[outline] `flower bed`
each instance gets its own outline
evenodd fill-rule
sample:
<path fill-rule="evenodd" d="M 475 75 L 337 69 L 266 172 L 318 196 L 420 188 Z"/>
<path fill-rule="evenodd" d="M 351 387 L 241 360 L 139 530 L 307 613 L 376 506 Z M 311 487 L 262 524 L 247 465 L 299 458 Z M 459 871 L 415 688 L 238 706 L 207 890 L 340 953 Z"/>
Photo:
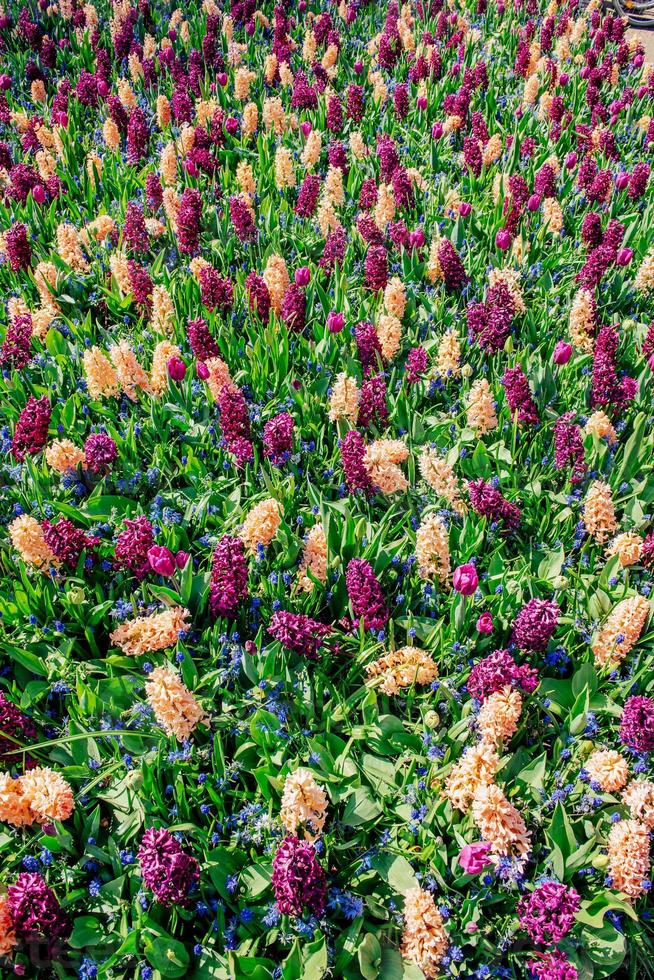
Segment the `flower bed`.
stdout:
<path fill-rule="evenodd" d="M 0 228 L 2 459 L 0 742 L 0 959 L 3 976 L 321 980 L 520 977 L 554 980 L 652 976 L 650 832 L 654 827 L 654 689 L 650 594 L 654 564 L 652 382 L 654 359 L 651 148 L 654 143 L 654 72 L 621 21 L 591 5 L 528 2 L 298 3 L 166 4 L 11 3 L 0 19 Z"/>

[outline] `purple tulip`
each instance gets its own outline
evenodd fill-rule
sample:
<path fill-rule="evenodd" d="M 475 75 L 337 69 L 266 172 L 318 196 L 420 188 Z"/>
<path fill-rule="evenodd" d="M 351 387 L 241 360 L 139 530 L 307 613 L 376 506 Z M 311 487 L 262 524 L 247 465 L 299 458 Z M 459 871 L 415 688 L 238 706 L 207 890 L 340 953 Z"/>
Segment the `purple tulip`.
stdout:
<path fill-rule="evenodd" d="M 409 235 L 409 247 L 418 249 L 421 248 L 425 243 L 425 236 L 423 230 L 420 228 L 412 231 Z"/>
<path fill-rule="evenodd" d="M 540 208 L 541 202 L 541 195 L 534 193 L 529 198 L 527 202 L 527 206 L 528 210 L 532 212 L 536 212 Z"/>
<path fill-rule="evenodd" d="M 175 555 L 175 564 L 180 570 L 184 569 L 189 560 L 190 556 L 188 552 L 182 550 L 178 550 Z"/>
<path fill-rule="evenodd" d="M 465 563 L 455 569 L 453 576 L 453 586 L 456 591 L 465 596 L 472 596 L 478 587 L 478 575 L 474 564 L 470 563 Z"/>
<path fill-rule="evenodd" d="M 647 86 L 642 85 L 638 87 L 637 93 L 637 98 L 642 99 L 647 95 L 648 91 L 648 90 Z"/>
<path fill-rule="evenodd" d="M 616 265 L 621 266 L 627 266 L 631 261 L 633 257 L 633 249 L 626 247 L 619 249 L 617 254 L 616 261 Z"/>
<path fill-rule="evenodd" d="M 634 57 L 633 61 L 633 65 L 637 68 L 643 67 L 644 60 L 644 56 L 639 53 Z"/>
<path fill-rule="evenodd" d="M 556 345 L 554 351 L 553 356 L 554 364 L 561 365 L 567 364 L 571 357 L 573 352 L 572 346 L 568 343 L 564 341 L 559 341 Z"/>
<path fill-rule="evenodd" d="M 472 210 L 472 205 L 468 202 L 461 202 L 459 206 L 459 214 L 464 218 L 470 215 Z"/>
<path fill-rule="evenodd" d="M 210 376 L 210 371 L 206 364 L 200 361 L 196 366 L 196 372 L 198 376 L 201 380 L 207 380 Z"/>
<path fill-rule="evenodd" d="M 46 199 L 46 193 L 45 189 L 42 184 L 38 184 L 32 188 L 32 196 L 34 200 L 37 204 L 43 204 Z"/>
<path fill-rule="evenodd" d="M 312 125 L 310 121 L 303 121 L 300 126 L 301 131 L 306 140 L 312 131 Z"/>
<path fill-rule="evenodd" d="M 186 366 L 183 360 L 177 357 L 173 357 L 168 362 L 167 367 L 170 378 L 174 381 L 182 382 L 186 374 Z"/>
<path fill-rule="evenodd" d="M 148 561 L 151 569 L 156 573 L 163 576 L 168 577 L 172 576 L 176 569 L 175 557 L 171 551 L 164 546 L 153 545 L 147 552 Z"/>
<path fill-rule="evenodd" d="M 511 244 L 511 234 L 505 229 L 499 229 L 496 235 L 495 242 L 496 247 L 503 251 L 507 250 Z"/>
<path fill-rule="evenodd" d="M 576 166 L 577 160 L 577 153 L 574 151 L 570 151 L 566 156 L 564 161 L 566 169 L 571 170 Z"/>
<path fill-rule="evenodd" d="M 434 140 L 438 140 L 442 137 L 443 133 L 443 126 L 441 122 L 437 122 L 433 124 L 431 133 Z"/>
<path fill-rule="evenodd" d="M 239 124 L 238 120 L 234 117 L 228 117 L 225 123 L 225 129 L 228 134 L 232 136 L 236 135 L 239 128 Z"/>
<path fill-rule="evenodd" d="M 629 174 L 625 172 L 621 172 L 616 176 L 615 183 L 617 190 L 622 191 L 628 186 L 630 178 Z"/>
<path fill-rule="evenodd" d="M 417 100 L 417 106 L 419 110 L 423 111 L 427 109 L 428 101 L 426 97 L 420 96 Z"/>
<path fill-rule="evenodd" d="M 198 167 L 192 159 L 187 159 L 185 162 L 185 169 L 189 176 L 193 177 L 197 177 L 199 172 Z"/>
<path fill-rule="evenodd" d="M 228 77 L 227 73 L 222 72 L 217 75 L 217 79 L 218 83 L 221 87 L 225 87 L 228 82 Z"/>
<path fill-rule="evenodd" d="M 305 266 L 299 268 L 295 271 L 294 278 L 296 286 L 301 287 L 306 287 L 310 281 L 310 269 Z"/>
<path fill-rule="evenodd" d="M 335 334 L 339 333 L 343 330 L 345 323 L 345 319 L 343 313 L 331 310 L 328 315 L 327 320 L 327 326 L 330 332 Z"/>
<path fill-rule="evenodd" d="M 357 75 L 359 75 L 363 72 L 364 66 L 362 61 L 359 60 L 354 63 L 354 70 Z"/>
<path fill-rule="evenodd" d="M 559 81 L 560 81 L 561 86 L 564 86 L 563 87 L 567 85 L 569 81 L 569 77 L 568 73 L 561 73 Z"/>
<path fill-rule="evenodd" d="M 2 91 L 6 91 L 10 89 L 12 85 L 12 81 L 10 76 L 6 74 L 2 74 L 0 77 L 0 88 Z"/>

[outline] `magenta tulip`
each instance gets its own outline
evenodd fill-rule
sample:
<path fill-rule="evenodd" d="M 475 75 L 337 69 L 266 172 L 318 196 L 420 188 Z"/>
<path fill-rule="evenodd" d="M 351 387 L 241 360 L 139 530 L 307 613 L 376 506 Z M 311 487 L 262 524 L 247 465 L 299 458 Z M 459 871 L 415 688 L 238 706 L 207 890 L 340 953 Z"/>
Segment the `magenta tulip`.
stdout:
<path fill-rule="evenodd" d="M 616 265 L 620 266 L 624 266 L 628 265 L 631 261 L 633 257 L 633 249 L 626 247 L 619 249 L 617 254 L 616 261 Z"/>
<path fill-rule="evenodd" d="M 473 844 L 465 845 L 461 850 L 458 857 L 458 861 L 466 874 L 475 875 L 479 874 L 490 863 L 489 858 L 492 845 L 490 842 L 478 842 Z"/>
<path fill-rule="evenodd" d="M 453 586 L 456 591 L 465 596 L 472 596 L 478 587 L 478 575 L 474 564 L 470 563 L 466 563 L 454 569 L 453 578 Z"/>
<path fill-rule="evenodd" d="M 173 575 L 176 569 L 175 557 L 171 551 L 164 546 L 153 545 L 147 552 L 148 561 L 151 568 L 155 573 L 165 577 L 169 577 Z"/>
<path fill-rule="evenodd" d="M 511 244 L 511 234 L 505 229 L 499 229 L 496 235 L 495 242 L 496 247 L 503 251 L 507 250 Z"/>
<path fill-rule="evenodd" d="M 478 632 L 487 635 L 491 634 L 493 632 L 494 626 L 493 620 L 491 615 L 488 611 L 480 615 L 476 624 L 476 628 Z"/>
<path fill-rule="evenodd" d="M 459 206 L 459 214 L 464 218 L 470 215 L 472 210 L 472 205 L 468 202 L 461 202 Z"/>
<path fill-rule="evenodd" d="M 573 352 L 572 346 L 568 343 L 564 341 L 559 341 L 556 345 L 554 351 L 553 356 L 554 364 L 561 365 L 567 364 L 571 357 Z"/>
<path fill-rule="evenodd" d="M 310 268 L 304 266 L 297 269 L 294 274 L 295 284 L 299 287 L 306 287 L 310 281 Z"/>
<path fill-rule="evenodd" d="M 173 357 L 168 362 L 167 367 L 170 378 L 174 381 L 183 381 L 186 374 L 186 367 L 185 363 L 181 358 Z"/>
<path fill-rule="evenodd" d="M 331 311 L 328 315 L 327 320 L 327 326 L 330 332 L 335 334 L 339 333 L 343 330 L 345 323 L 345 319 L 343 313 L 335 311 Z"/>

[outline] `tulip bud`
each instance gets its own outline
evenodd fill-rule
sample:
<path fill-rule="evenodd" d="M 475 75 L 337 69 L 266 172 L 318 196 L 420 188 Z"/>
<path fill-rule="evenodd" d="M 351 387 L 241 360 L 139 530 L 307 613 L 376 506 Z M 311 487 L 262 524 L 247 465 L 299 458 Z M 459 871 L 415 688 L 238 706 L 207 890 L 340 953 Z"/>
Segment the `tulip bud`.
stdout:
<path fill-rule="evenodd" d="M 359 60 L 354 63 L 354 72 L 358 75 L 360 75 L 363 71 L 364 66 L 362 61 Z"/>
<path fill-rule="evenodd" d="M 621 172 L 616 175 L 615 183 L 617 190 L 622 191 L 628 186 L 630 178 L 629 174 L 625 172 Z"/>
<path fill-rule="evenodd" d="M 327 320 L 327 327 L 331 333 L 339 333 L 343 330 L 345 323 L 345 319 L 343 313 L 335 311 L 331 311 L 328 315 Z"/>
<path fill-rule="evenodd" d="M 495 242 L 496 247 L 503 251 L 507 250 L 511 244 L 511 234 L 505 229 L 499 229 L 496 235 Z"/>
<path fill-rule="evenodd" d="M 312 130 L 312 125 L 310 121 L 303 121 L 300 125 L 301 131 L 306 140 L 310 134 Z"/>
<path fill-rule="evenodd" d="M 175 381 L 182 381 L 186 374 L 186 366 L 183 360 L 177 357 L 173 357 L 168 362 L 167 367 L 170 378 Z"/>
<path fill-rule="evenodd" d="M 568 73 L 563 72 L 565 73 L 561 73 L 559 81 L 561 86 L 565 87 L 567 85 L 569 81 L 569 77 Z"/>
<path fill-rule="evenodd" d="M 43 185 L 39 184 L 34 186 L 32 190 L 32 196 L 34 200 L 37 204 L 43 204 L 46 199 L 46 191 Z"/>
<path fill-rule="evenodd" d="M 576 166 L 577 160 L 577 153 L 574 151 L 570 151 L 566 156 L 564 161 L 566 169 L 571 170 Z"/>
<path fill-rule="evenodd" d="M 424 231 L 420 228 L 410 231 L 409 238 L 409 243 L 410 247 L 418 249 L 422 247 L 425 243 L 425 238 Z"/>
<path fill-rule="evenodd" d="M 417 100 L 417 105 L 418 109 L 422 111 L 426 110 L 428 105 L 428 99 L 424 96 L 419 96 Z"/>
<path fill-rule="evenodd" d="M 224 88 L 228 82 L 228 76 L 226 72 L 220 72 L 217 76 L 217 81 L 220 86 Z"/>
<path fill-rule="evenodd" d="M 487 635 L 492 634 L 494 627 L 493 619 L 489 612 L 486 612 L 479 616 L 476 625 L 477 632 Z"/>
<path fill-rule="evenodd" d="M 225 129 L 228 134 L 234 137 L 237 133 L 239 128 L 239 121 L 234 117 L 228 117 L 225 123 Z"/>
<path fill-rule="evenodd" d="M 527 202 L 527 207 L 529 211 L 534 212 L 538 211 L 540 207 L 541 203 L 541 195 L 534 193 L 529 198 Z"/>
<path fill-rule="evenodd" d="M 434 140 L 438 140 L 442 137 L 443 133 L 443 125 L 439 122 L 435 122 L 432 127 L 431 133 Z"/>
<path fill-rule="evenodd" d="M 185 162 L 185 168 L 187 173 L 192 177 L 197 177 L 199 172 L 196 163 L 191 159 L 187 159 Z"/>
<path fill-rule="evenodd" d="M 461 202 L 459 206 L 459 214 L 464 218 L 470 215 L 472 210 L 472 205 L 468 202 Z"/>
<path fill-rule="evenodd" d="M 453 577 L 453 586 L 456 591 L 465 596 L 473 595 L 477 588 L 478 584 L 478 575 L 474 564 L 470 563 L 465 563 L 454 570 Z"/>
<path fill-rule="evenodd" d="M 101 98 L 106 98 L 109 91 L 109 87 L 104 79 L 100 79 L 97 84 L 97 88 L 98 94 Z"/>
<path fill-rule="evenodd" d="M 298 287 L 305 287 L 309 284 L 310 280 L 310 271 L 308 267 L 304 266 L 299 268 L 295 271 L 294 277 L 295 283 Z"/>
<path fill-rule="evenodd" d="M 210 376 L 210 370 L 204 362 L 198 362 L 196 366 L 196 372 L 198 376 L 201 380 L 207 380 Z"/>
<path fill-rule="evenodd" d="M 568 343 L 560 340 L 556 345 L 554 350 L 553 357 L 554 363 L 558 365 L 564 365 L 570 360 L 573 350 L 572 346 Z"/>
<path fill-rule="evenodd" d="M 631 248 L 623 247 L 618 251 L 616 259 L 616 265 L 621 266 L 627 266 L 631 261 L 633 257 L 633 251 Z"/>

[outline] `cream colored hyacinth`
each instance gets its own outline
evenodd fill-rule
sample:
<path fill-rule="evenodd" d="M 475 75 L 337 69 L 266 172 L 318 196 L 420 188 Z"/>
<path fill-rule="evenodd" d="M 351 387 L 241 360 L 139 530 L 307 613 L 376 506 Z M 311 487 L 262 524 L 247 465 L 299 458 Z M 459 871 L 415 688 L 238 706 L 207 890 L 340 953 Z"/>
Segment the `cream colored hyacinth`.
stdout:
<path fill-rule="evenodd" d="M 407 646 L 382 656 L 365 667 L 368 677 L 373 679 L 378 677 L 382 678 L 380 689 L 383 693 L 390 695 L 398 694 L 398 690 L 416 685 L 422 686 L 431 683 L 438 675 L 438 668 L 430 654 L 416 647 Z"/>
<path fill-rule="evenodd" d="M 325 824 L 327 809 L 327 798 L 325 792 L 316 782 L 312 773 L 306 769 L 300 768 L 286 776 L 281 802 L 280 818 L 284 827 L 288 834 L 298 836 L 299 829 L 307 840 L 314 840 L 321 834 Z"/>
<path fill-rule="evenodd" d="M 408 889 L 405 895 L 404 914 L 404 930 L 401 943 L 401 953 L 404 958 L 419 967 L 424 976 L 431 979 L 438 976 L 441 964 L 448 947 L 448 939 L 439 910 L 431 893 L 419 887 Z"/>
<path fill-rule="evenodd" d="M 585 530 L 600 544 L 605 542 L 618 529 L 611 489 L 607 483 L 596 480 L 590 485 L 584 502 L 583 523 Z"/>
<path fill-rule="evenodd" d="M 180 741 L 187 741 L 198 724 L 208 724 L 208 717 L 193 695 L 183 683 L 176 671 L 167 666 L 154 668 L 149 675 L 145 687 L 147 700 L 153 711 L 157 722 L 169 736 L 173 736 Z"/>
<path fill-rule="evenodd" d="M 597 750 L 592 753 L 584 763 L 584 768 L 587 772 L 592 783 L 597 784 L 603 792 L 612 793 L 619 792 L 626 784 L 629 777 L 629 770 L 626 760 L 616 750 Z"/>
<path fill-rule="evenodd" d="M 479 788 L 475 794 L 472 804 L 472 813 L 474 822 L 484 840 L 490 843 L 492 852 L 501 855 L 514 855 L 520 857 L 526 856 L 531 846 L 531 837 L 522 816 L 513 804 L 509 801 L 500 787 L 495 784 L 490 784 Z"/>
<path fill-rule="evenodd" d="M 598 633 L 592 647 L 597 665 L 617 664 L 626 657 L 638 640 L 649 616 L 650 608 L 649 602 L 642 595 L 636 595 L 627 598 L 618 603 L 610 613 L 604 625 Z"/>
<path fill-rule="evenodd" d="M 247 550 L 250 554 L 256 553 L 258 546 L 267 547 L 275 536 L 281 522 L 282 509 L 278 501 L 273 498 L 268 498 L 253 507 L 248 514 L 240 532 L 240 536 L 244 543 Z"/>
<path fill-rule="evenodd" d="M 494 692 L 485 698 L 477 717 L 477 728 L 482 739 L 495 745 L 508 742 L 517 730 L 522 708 L 522 698 L 519 692 L 510 686 L 506 686 L 502 690 Z"/>
<path fill-rule="evenodd" d="M 421 476 L 440 498 L 444 499 L 457 514 L 462 515 L 466 513 L 466 505 L 461 496 L 461 491 L 453 468 L 446 458 L 440 455 L 437 449 L 426 445 L 422 450 L 419 460 L 419 468 Z"/>
<path fill-rule="evenodd" d="M 111 642 L 129 656 L 140 656 L 146 653 L 162 650 L 174 645 L 178 641 L 180 634 L 189 628 L 189 611 L 181 607 L 173 607 L 162 612 L 127 621 L 119 625 L 110 635 Z"/>
<path fill-rule="evenodd" d="M 612 825 L 608 839 L 608 873 L 612 880 L 611 889 L 622 893 L 632 900 L 638 898 L 644 891 L 643 883 L 649 879 L 650 871 L 650 839 L 648 825 L 638 820 L 630 819 L 620 821 Z"/>
<path fill-rule="evenodd" d="M 398 465 L 407 460 L 408 454 L 408 447 L 400 440 L 393 440 L 381 439 L 372 443 L 366 448 L 363 461 L 364 465 L 373 485 L 386 494 L 391 494 L 405 491 L 408 487 L 408 482 Z"/>
<path fill-rule="evenodd" d="M 302 558 L 298 571 L 298 586 L 301 591 L 308 592 L 312 591 L 315 586 L 313 579 L 324 585 L 327 580 L 327 542 L 323 525 L 319 521 L 310 530 L 305 540 Z"/>
<path fill-rule="evenodd" d="M 495 746 L 485 741 L 481 741 L 475 745 L 467 747 L 462 756 L 450 771 L 445 783 L 444 794 L 454 808 L 463 812 L 467 811 L 477 792 L 481 787 L 489 785 L 494 782 L 494 778 L 500 767 L 500 759 Z"/>
<path fill-rule="evenodd" d="M 425 517 L 416 531 L 416 554 L 419 576 L 424 579 L 436 579 L 443 584 L 447 584 L 451 573 L 448 531 L 444 521 L 436 514 L 432 513 Z"/>

